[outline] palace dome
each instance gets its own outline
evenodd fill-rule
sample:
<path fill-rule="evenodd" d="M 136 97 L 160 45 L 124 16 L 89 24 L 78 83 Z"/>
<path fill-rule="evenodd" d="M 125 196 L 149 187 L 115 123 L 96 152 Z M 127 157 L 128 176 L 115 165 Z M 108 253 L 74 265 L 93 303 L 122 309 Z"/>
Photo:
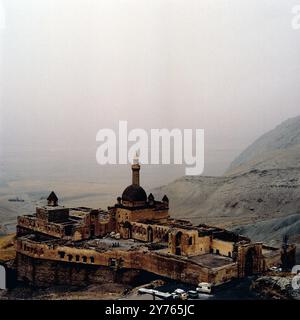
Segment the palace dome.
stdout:
<path fill-rule="evenodd" d="M 138 202 L 142 202 L 142 201 L 146 202 L 147 200 L 147 195 L 144 189 L 140 186 L 136 184 L 132 184 L 125 189 L 122 195 L 122 199 L 123 201 Z"/>

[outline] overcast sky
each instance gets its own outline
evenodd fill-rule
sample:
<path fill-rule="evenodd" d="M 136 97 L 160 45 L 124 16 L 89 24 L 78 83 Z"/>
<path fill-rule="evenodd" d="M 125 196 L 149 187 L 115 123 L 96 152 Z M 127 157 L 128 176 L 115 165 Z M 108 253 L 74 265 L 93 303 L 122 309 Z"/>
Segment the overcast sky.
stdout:
<path fill-rule="evenodd" d="M 262 134 L 286 119 L 300 114 L 300 31 L 291 28 L 292 7 L 300 2 L 289 0 L 118 0 L 2 0 L 5 16 L 5 28 L 1 29 L 1 112 L 2 129 L 1 134 L 2 145 L 43 147 L 49 145 L 53 148 L 67 146 L 85 147 L 94 146 L 97 131 L 104 127 L 115 128 L 119 120 L 129 120 L 129 128 L 205 128 L 205 142 L 211 156 L 219 150 L 233 150 L 231 154 L 237 154 Z M 226 158 L 220 166 L 228 165 Z"/>

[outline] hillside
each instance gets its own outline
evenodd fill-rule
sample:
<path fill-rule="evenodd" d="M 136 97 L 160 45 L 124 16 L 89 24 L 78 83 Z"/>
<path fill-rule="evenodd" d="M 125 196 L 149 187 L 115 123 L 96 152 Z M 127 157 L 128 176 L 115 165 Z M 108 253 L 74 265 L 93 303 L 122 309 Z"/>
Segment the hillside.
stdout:
<path fill-rule="evenodd" d="M 243 225 L 238 227 L 233 228 L 232 231 L 242 234 L 256 241 L 261 241 L 270 245 L 275 246 L 279 246 L 282 242 L 283 237 L 288 234 L 289 238 L 289 241 L 297 244 L 297 261 L 300 262 L 300 214 L 296 214 L 294 215 L 290 215 L 286 217 L 272 219 L 264 221 L 258 222 L 254 224 Z"/>
<path fill-rule="evenodd" d="M 289 235 L 289 240 L 293 242 L 300 242 L 300 217 L 299 213 L 294 215 L 290 215 L 286 217 L 271 219 L 266 221 L 262 221 L 255 224 L 246 225 L 238 227 L 232 228 L 235 232 L 246 235 L 247 237 L 254 238 L 258 241 L 262 241 L 267 243 L 271 245 L 276 245 L 282 242 L 283 237 L 287 234 Z"/>
<path fill-rule="evenodd" d="M 15 234 L 11 234 L 6 236 L 0 237 L 0 261 L 6 261 L 14 259 L 16 254 L 15 247 Z"/>
<path fill-rule="evenodd" d="M 261 137 L 250 146 L 233 161 L 228 170 L 222 177 L 184 177 L 164 186 L 154 190 L 154 194 L 160 197 L 164 194 L 168 195 L 171 200 L 170 206 L 173 214 L 177 217 L 190 219 L 195 223 L 204 222 L 227 226 L 238 225 L 287 216 L 293 214 L 300 213 L 300 116 L 286 121 Z"/>
<path fill-rule="evenodd" d="M 262 165 L 268 168 L 279 168 L 300 167 L 300 152 L 299 148 L 300 144 L 300 116 L 292 118 L 285 121 L 272 130 L 263 135 L 247 148 L 232 162 L 227 171 L 226 174 L 233 174 L 238 171 L 245 170 L 250 167 L 258 166 Z"/>

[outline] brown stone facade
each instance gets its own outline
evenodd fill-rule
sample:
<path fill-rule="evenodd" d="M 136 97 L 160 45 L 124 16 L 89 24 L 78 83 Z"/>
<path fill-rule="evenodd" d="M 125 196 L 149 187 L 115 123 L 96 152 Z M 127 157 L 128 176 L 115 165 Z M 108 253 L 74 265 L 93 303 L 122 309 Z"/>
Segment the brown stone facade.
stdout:
<path fill-rule="evenodd" d="M 107 267 L 102 266 L 84 265 L 79 265 L 42 259 L 37 259 L 19 253 L 16 258 L 18 271 L 17 276 L 19 281 L 38 287 L 44 287 L 57 285 L 80 286 L 94 284 L 120 283 L 127 284 L 136 283 L 143 274 L 140 270 L 123 270 L 119 272 Z"/>
<path fill-rule="evenodd" d="M 37 208 L 37 213 L 34 215 L 26 215 L 18 217 L 17 228 L 17 236 L 28 234 L 26 233 L 34 232 L 46 235 L 55 238 L 77 241 L 82 240 L 89 239 L 96 236 L 103 236 L 112 231 L 115 230 L 115 222 L 111 215 L 107 212 L 86 208 L 61 209 L 56 207 L 54 208 L 44 207 L 42 211 L 41 208 Z M 52 213 L 56 218 L 51 218 Z M 44 214 L 37 214 L 42 212 Z"/>
<path fill-rule="evenodd" d="M 274 265 L 292 264 L 295 257 L 295 246 L 285 244 L 284 249 L 268 247 L 260 243 L 223 229 L 205 225 L 194 226 L 189 221 L 172 219 L 169 215 L 169 200 L 166 196 L 157 201 L 151 193 L 149 197 L 139 183 L 140 166 L 136 162 L 132 168 L 133 172 L 132 185 L 127 187 L 115 205 L 108 207 L 108 211 L 83 207 L 75 208 L 66 208 L 58 205 L 58 199 L 53 191 L 48 198 L 48 205 L 38 208 L 34 214 L 19 217 L 17 228 L 17 269 L 18 279 L 37 285 L 48 284 L 84 284 L 101 281 L 115 281 L 122 273 L 126 279 L 134 278 L 137 273 L 144 272 L 196 285 L 200 282 L 207 282 L 216 285 L 238 278 L 262 272 Z M 49 277 L 44 276 L 49 272 Z"/>
<path fill-rule="evenodd" d="M 36 270 L 34 260 L 38 261 L 37 266 L 43 265 L 44 268 L 51 266 L 59 268 L 61 262 L 64 266 L 64 273 L 67 269 L 72 270 L 75 268 L 80 274 L 79 270 L 89 270 L 88 266 L 93 266 L 95 270 L 105 270 L 103 276 L 107 275 L 108 270 L 112 271 L 108 279 L 116 277 L 115 272 L 133 270 L 141 270 L 171 279 L 194 284 L 196 285 L 200 282 L 222 283 L 237 277 L 237 264 L 233 262 L 218 268 L 211 268 L 200 265 L 191 260 L 184 259 L 169 255 L 162 252 L 152 251 L 144 247 L 139 248 L 131 251 L 123 250 L 111 250 L 103 252 L 98 252 L 91 249 L 74 248 L 65 246 L 57 246 L 54 244 L 42 244 L 29 240 L 17 240 L 18 263 L 17 272 L 19 281 L 25 280 L 36 285 L 41 283 L 34 278 Z M 64 284 L 62 279 L 54 283 Z M 42 265 L 41 261 L 50 262 Z M 90 282 L 84 281 L 80 284 L 86 284 Z M 47 281 L 52 281 L 53 276 Z M 51 267 L 49 273 L 53 273 Z M 219 270 L 224 270 L 220 274 Z M 30 258 L 28 261 L 25 257 Z"/>

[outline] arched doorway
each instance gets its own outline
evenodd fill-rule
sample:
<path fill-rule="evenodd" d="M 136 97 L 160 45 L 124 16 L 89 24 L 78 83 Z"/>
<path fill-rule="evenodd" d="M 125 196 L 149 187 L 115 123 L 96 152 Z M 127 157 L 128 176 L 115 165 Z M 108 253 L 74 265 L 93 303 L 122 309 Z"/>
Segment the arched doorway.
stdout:
<path fill-rule="evenodd" d="M 152 227 L 149 226 L 147 229 L 147 241 L 149 242 L 153 242 L 153 231 Z"/>
<path fill-rule="evenodd" d="M 131 239 L 132 237 L 132 226 L 127 220 L 124 224 L 125 232 L 126 230 L 124 237 L 125 235 L 125 238 Z"/>
<path fill-rule="evenodd" d="M 176 234 L 175 238 L 175 242 L 176 250 L 175 254 L 177 255 L 181 255 L 181 246 L 182 232 L 180 231 Z"/>
<path fill-rule="evenodd" d="M 6 288 L 6 271 L 5 266 L 4 268 L 1 264 L 0 266 L 0 290 L 5 290 Z"/>
<path fill-rule="evenodd" d="M 247 252 L 245 256 L 245 269 L 244 267 L 245 272 L 245 276 L 251 276 L 253 274 L 254 260 L 255 256 L 255 252 L 254 248 L 250 248 Z"/>
<path fill-rule="evenodd" d="M 90 236 L 91 238 L 95 237 L 95 225 L 91 224 L 93 225 L 90 225 Z"/>
<path fill-rule="evenodd" d="M 164 241 L 162 242 L 168 242 L 169 240 L 169 234 L 167 231 L 164 235 L 162 240 Z"/>

